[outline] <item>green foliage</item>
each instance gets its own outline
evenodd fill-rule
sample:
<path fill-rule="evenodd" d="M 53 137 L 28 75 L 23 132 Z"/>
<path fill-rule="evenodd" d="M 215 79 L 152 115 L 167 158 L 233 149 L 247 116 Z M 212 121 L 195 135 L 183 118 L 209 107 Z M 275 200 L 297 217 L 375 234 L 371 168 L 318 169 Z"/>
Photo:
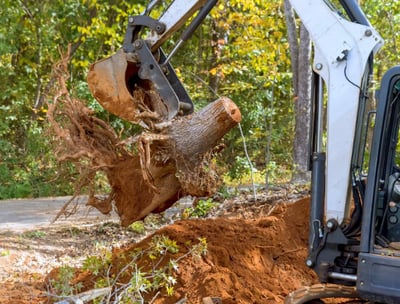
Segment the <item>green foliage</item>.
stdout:
<path fill-rule="evenodd" d="M 146 248 L 136 248 L 129 257 L 122 255 L 115 259 L 122 264 L 117 264 L 113 263 L 113 267 L 114 274 L 111 270 L 111 253 L 105 251 L 100 256 L 92 257 L 87 257 L 83 263 L 83 270 L 89 271 L 96 276 L 96 282 L 93 284 L 97 287 L 118 286 L 117 290 L 113 292 L 113 297 L 118 298 L 118 303 L 144 303 L 145 295 L 153 295 L 153 300 L 161 293 L 168 297 L 173 295 L 176 282 L 176 274 L 179 269 L 179 262 L 184 258 L 190 256 L 194 258 L 199 258 L 207 253 L 207 241 L 200 237 L 197 244 L 187 243 L 184 254 L 177 242 L 164 235 L 154 235 Z M 55 282 L 59 288 L 64 288 L 68 291 L 72 291 L 66 287 L 73 288 L 64 281 Z M 125 278 L 126 283 L 122 283 L 118 280 Z M 68 278 L 68 283 L 72 279 L 67 272 Z M 117 269 L 118 273 L 114 273 Z"/>
<path fill-rule="evenodd" d="M 5 257 L 10 255 L 10 251 L 7 249 L 1 249 L 0 252 L 0 257 Z"/>
<path fill-rule="evenodd" d="M 121 46 L 125 33 L 128 15 L 140 15 L 148 1 L 107 0 L 25 1 L 4 0 L 0 12 L 0 84 L 0 199 L 15 197 L 33 197 L 72 194 L 72 185 L 77 175 L 72 165 L 58 165 L 50 144 L 51 138 L 47 133 L 46 103 L 51 101 L 52 66 L 69 47 L 71 51 L 69 88 L 73 96 L 84 99 L 97 115 L 109 123 L 123 136 L 130 136 L 138 131 L 138 127 L 116 117 L 104 110 L 90 94 L 86 81 L 87 70 L 91 63 L 115 53 Z M 280 0 L 265 1 L 231 0 L 219 3 L 202 25 L 172 59 L 172 63 L 198 109 L 219 96 L 226 95 L 236 102 L 241 110 L 243 118 L 241 125 L 246 139 L 250 158 L 259 172 L 272 167 L 275 172 L 290 172 L 292 160 L 293 124 L 294 118 L 288 43 L 286 37 L 286 25 Z M 400 5 L 398 1 L 362 0 L 361 4 L 369 19 L 387 42 L 376 58 L 376 72 L 378 80 L 388 68 L 397 62 L 400 28 Z M 221 164 L 231 177 L 240 178 L 249 173 L 244 161 L 245 156 L 239 131 L 235 129 L 224 137 L 226 148 L 221 156 Z M 167 54 L 174 47 L 181 30 L 162 46 Z M 167 4 L 163 2 L 151 15 L 156 18 Z"/>
<path fill-rule="evenodd" d="M 58 269 L 58 272 L 56 278 L 50 280 L 50 286 L 58 296 L 63 296 L 61 297 L 73 295 L 78 292 L 83 287 L 82 284 L 72 284 L 72 280 L 73 280 L 75 274 L 75 270 L 74 268 L 67 265 L 64 265 Z"/>
<path fill-rule="evenodd" d="M 111 253 L 109 252 L 104 253 L 106 254 L 101 254 L 98 256 L 91 256 L 86 258 L 83 263 L 82 268 L 83 270 L 87 270 L 94 274 L 96 276 L 100 274 L 104 275 L 103 271 L 107 270 L 106 266 L 110 265 L 111 261 Z"/>
<path fill-rule="evenodd" d="M 89 92 L 86 82 L 87 66 L 102 56 L 112 53 L 120 46 L 126 26 L 124 19 L 130 13 L 138 13 L 143 6 L 143 0 L 131 5 L 128 1 L 74 1 L 14 1 L 4 0 L 0 12 L 0 80 L 0 147 L 1 154 L 0 163 L 0 199 L 10 198 L 49 196 L 72 194 L 73 190 L 72 185 L 77 174 L 72 167 L 58 165 L 50 143 L 51 138 L 46 133 L 46 104 L 51 97 L 48 93 L 51 88 L 51 71 L 53 64 L 60 59 L 60 52 L 65 53 L 70 44 L 72 55 L 70 69 L 71 77 L 69 85 L 76 96 L 87 99 L 100 114 L 107 118 L 107 113 L 97 105 Z"/>
<path fill-rule="evenodd" d="M 145 226 L 143 221 L 136 221 L 129 225 L 129 229 L 136 233 L 141 234 L 143 234 L 145 231 Z"/>
<path fill-rule="evenodd" d="M 60 166 L 56 161 L 54 154 L 51 152 L 51 148 L 44 132 L 43 127 L 35 123 L 32 123 L 26 133 L 25 141 L 22 148 L 18 149 L 14 144 L 3 145 L 0 163 L 0 199 L 13 198 L 36 197 L 40 197 L 71 194 L 72 189 L 72 185 L 67 179 L 60 179 Z M 69 168 L 65 164 L 64 168 Z M 62 171 L 68 172 L 66 169 Z"/>
<path fill-rule="evenodd" d="M 255 169 L 250 167 L 252 166 L 250 164 L 246 157 L 237 155 L 235 158 L 235 164 L 229 172 L 228 172 L 227 176 L 228 176 L 232 179 L 238 179 L 244 176 L 249 172 L 252 170 L 254 171 Z"/>
<path fill-rule="evenodd" d="M 196 217 L 194 218 L 201 217 L 206 217 L 209 213 L 217 204 L 218 203 L 214 202 L 212 198 L 209 198 L 205 200 L 204 199 L 200 199 L 194 207 L 190 207 L 185 209 L 183 212 L 183 217 L 185 218 Z"/>
<path fill-rule="evenodd" d="M 361 0 L 361 5 L 371 23 L 384 39 L 385 43 L 381 50 L 374 59 L 376 64 L 375 71 L 378 81 L 383 75 L 383 73 L 391 67 L 398 64 L 398 47 L 400 35 L 400 2 L 392 0 L 383 2 L 376 0 Z"/>
<path fill-rule="evenodd" d="M 42 231 L 30 231 L 23 233 L 22 236 L 24 238 L 32 239 L 43 238 L 45 235 L 46 237 L 46 232 Z"/>
<path fill-rule="evenodd" d="M 272 160 L 287 167 L 291 162 L 291 146 L 293 134 L 293 121 L 294 117 L 291 90 L 290 64 L 286 31 L 281 1 L 272 1 L 246 1 L 228 1 L 218 5 L 192 40 L 174 57 L 173 61 L 196 104 L 201 107 L 205 101 L 211 101 L 222 95 L 230 97 L 240 108 L 243 119 L 241 124 L 246 138 L 249 154 L 256 167 L 262 170 L 268 164 L 265 153 L 266 147 L 270 146 Z M 249 169 L 243 150 L 241 137 L 238 130 L 232 130 L 225 138 L 226 148 L 222 156 L 222 165 L 228 169 L 229 176 L 237 178 L 247 173 Z M 197 58 L 196 64 L 192 64 L 193 58 Z"/>

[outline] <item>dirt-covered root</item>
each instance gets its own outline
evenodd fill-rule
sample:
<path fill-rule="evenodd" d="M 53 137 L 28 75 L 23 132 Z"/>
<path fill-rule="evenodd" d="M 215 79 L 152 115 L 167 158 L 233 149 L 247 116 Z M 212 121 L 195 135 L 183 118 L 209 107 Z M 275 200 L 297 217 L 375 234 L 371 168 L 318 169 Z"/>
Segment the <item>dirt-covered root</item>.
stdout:
<path fill-rule="evenodd" d="M 153 180 L 153 186 L 144 181 L 139 156 L 135 156 L 121 161 L 107 171 L 107 176 L 111 186 L 115 194 L 114 196 L 115 206 L 121 220 L 121 224 L 125 226 L 139 219 L 143 218 L 151 212 L 160 212 L 171 206 L 179 197 L 181 190 L 179 182 L 175 176 L 175 168 L 173 163 L 166 164 L 162 169 L 163 175 Z"/>
<path fill-rule="evenodd" d="M 141 156 L 128 146 L 122 143 L 122 139 L 109 124 L 95 116 L 93 111 L 86 106 L 82 101 L 72 97 L 67 90 L 66 83 L 68 76 L 66 72 L 66 61 L 61 61 L 54 69 L 58 82 L 58 87 L 53 102 L 48 105 L 48 118 L 54 138 L 54 149 L 59 160 L 73 163 L 80 174 L 76 186 L 76 194 L 81 193 L 85 188 L 89 189 L 88 205 L 95 207 L 104 213 L 111 212 L 113 203 L 121 219 L 121 224 L 127 225 L 134 221 L 143 217 L 152 211 L 163 210 L 176 200 L 181 189 L 179 182 L 174 175 L 175 171 L 174 162 L 168 160 L 161 165 L 152 166 L 151 170 L 154 177 L 151 184 L 143 178 L 143 167 L 141 163 Z M 95 176 L 97 172 L 103 172 L 106 176 L 111 187 L 111 192 L 104 200 L 95 196 L 96 192 L 94 188 Z"/>

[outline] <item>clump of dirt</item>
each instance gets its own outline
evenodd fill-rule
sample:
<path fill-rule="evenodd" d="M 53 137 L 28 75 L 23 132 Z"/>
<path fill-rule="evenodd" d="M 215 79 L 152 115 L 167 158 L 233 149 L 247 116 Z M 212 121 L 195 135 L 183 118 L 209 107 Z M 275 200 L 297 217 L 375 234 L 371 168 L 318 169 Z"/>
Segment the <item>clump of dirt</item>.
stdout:
<path fill-rule="evenodd" d="M 316 282 L 316 276 L 303 264 L 307 254 L 308 218 L 308 211 L 309 199 L 307 198 L 292 204 L 279 204 L 273 207 L 270 205 L 258 206 L 260 217 L 249 219 L 238 218 L 231 214 L 219 218 L 203 219 L 180 220 L 155 232 L 155 235 L 167 236 L 176 242 L 180 248 L 186 248 L 188 243 L 196 243 L 199 238 L 205 238 L 208 245 L 207 255 L 200 259 L 194 259 L 188 255 L 179 262 L 179 270 L 176 274 L 177 282 L 174 286 L 174 293 L 172 297 L 167 297 L 165 293 L 161 293 L 153 303 L 173 304 L 182 299 L 186 299 L 187 303 L 201 303 L 204 297 L 220 297 L 223 304 L 236 303 L 283 303 L 284 297 L 290 292 L 305 285 L 310 285 Z M 123 269 L 128 260 L 119 258 L 130 256 L 139 248 L 145 248 L 154 236 L 152 235 L 140 242 L 114 251 L 112 264 L 114 269 Z M 94 278 L 92 272 L 84 275 L 80 272 L 79 279 L 76 283 L 80 283 L 87 288 L 93 288 Z M 137 261 L 139 269 L 147 267 L 148 261 L 145 259 Z M 146 295 L 151 299 L 156 293 Z"/>

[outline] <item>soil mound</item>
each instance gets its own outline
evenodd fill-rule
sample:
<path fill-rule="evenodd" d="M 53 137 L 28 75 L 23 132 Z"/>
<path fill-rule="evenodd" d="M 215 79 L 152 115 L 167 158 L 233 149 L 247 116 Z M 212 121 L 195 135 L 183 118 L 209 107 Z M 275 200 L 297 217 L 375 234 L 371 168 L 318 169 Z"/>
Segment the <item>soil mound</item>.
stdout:
<path fill-rule="evenodd" d="M 309 200 L 305 199 L 287 207 L 282 205 L 269 217 L 251 220 L 222 218 L 209 220 L 183 221 L 177 223 L 160 231 L 183 244 L 187 240 L 195 241 L 196 236 L 204 237 L 208 244 L 208 253 L 205 259 L 197 262 L 189 258 L 184 261 L 179 276 L 176 299 L 170 302 L 162 301 L 158 303 L 174 303 L 180 298 L 186 297 L 189 303 L 201 303 L 202 298 L 208 296 L 222 297 L 222 303 L 281 303 L 286 295 L 293 290 L 302 286 L 311 284 L 315 279 L 304 263 L 307 254 L 308 218 L 308 206 Z"/>
<path fill-rule="evenodd" d="M 135 243 L 132 236 L 127 238 L 123 228 L 117 229 L 113 226 L 102 226 L 95 229 L 100 235 L 91 233 L 86 236 L 85 231 L 69 231 L 69 239 L 64 234 L 48 232 L 43 238 L 55 238 L 63 240 L 61 249 L 66 252 L 75 249 L 72 260 L 81 254 L 83 259 L 87 253 L 97 255 L 96 251 L 92 249 L 85 250 L 73 243 L 71 237 L 76 234 L 76 238 L 84 240 L 80 246 L 87 246 L 93 238 L 99 242 L 110 233 L 110 242 L 114 247 L 119 239 L 130 240 L 128 244 L 112 251 L 110 266 L 106 271 L 113 272 L 115 278 L 130 261 L 131 256 L 138 253 L 140 248 L 146 248 L 156 236 L 165 236 L 174 241 L 181 250 L 171 255 L 178 261 L 179 268 L 174 274 L 176 280 L 173 296 L 168 297 L 164 288 L 154 297 L 157 292 L 147 293 L 145 303 L 168 304 L 182 303 L 193 304 L 201 304 L 204 297 L 220 297 L 223 304 L 244 303 L 276 304 L 283 303 L 285 296 L 290 292 L 302 286 L 316 283 L 317 279 L 313 272 L 306 267 L 304 263 L 307 253 L 309 198 L 305 198 L 294 203 L 261 201 L 233 200 L 217 212 L 216 218 L 181 220 L 158 230 L 148 237 L 139 242 Z M 16 235 L 14 241 L 10 237 L 4 240 L 3 245 L 9 244 L 10 255 L 0 258 L 0 269 L 8 270 L 9 275 L 8 279 L 3 279 L 0 285 L 0 304 L 17 303 L 21 304 L 34 303 L 53 303 L 49 298 L 50 294 L 55 294 L 48 283 L 56 277 L 60 268 L 53 268 L 46 279 L 37 273 L 39 269 L 32 266 L 31 273 L 22 269 L 14 274 L 9 272 L 18 266 L 9 267 L 1 262 L 16 263 L 13 254 L 24 255 L 24 266 L 35 265 L 42 249 L 33 252 L 29 251 L 27 246 L 34 248 L 43 239 L 25 239 L 20 252 L 16 250 L 21 238 Z M 78 270 L 75 277 L 71 280 L 71 285 L 80 283 L 84 288 L 80 292 L 94 288 L 97 277 L 91 272 Z M 196 257 L 187 254 L 191 247 L 187 244 L 195 244 L 203 237 L 207 243 L 207 254 Z M 136 260 L 137 269 L 147 270 L 151 262 L 146 254 L 145 258 Z M 114 289 L 123 285 L 133 276 L 131 272 L 126 276 L 121 276 L 119 282 L 114 285 Z M 54 256 L 61 258 L 59 251 L 54 251 Z M 68 263 L 72 267 L 80 264 Z M 49 264 L 51 259 L 46 255 Z M 61 267 L 56 264 L 52 267 Z"/>
<path fill-rule="evenodd" d="M 316 277 L 305 265 L 307 250 L 309 198 L 305 198 L 293 204 L 278 204 L 269 216 L 261 216 L 255 219 L 232 218 L 232 217 L 208 219 L 184 220 L 178 221 L 171 225 L 158 230 L 155 235 L 167 236 L 176 242 L 178 246 L 184 248 L 188 243 L 196 243 L 199 237 L 206 239 L 208 246 L 207 254 L 201 259 L 194 259 L 189 256 L 182 259 L 179 263 L 179 270 L 177 274 L 177 282 L 174 286 L 174 293 L 173 297 L 167 297 L 162 292 L 153 303 L 173 304 L 182 299 L 186 299 L 186 303 L 201 304 L 204 297 L 220 297 L 223 304 L 236 303 L 283 303 L 284 297 L 290 292 L 304 285 L 309 285 L 316 282 Z M 132 255 L 137 249 L 146 247 L 154 236 L 152 235 L 138 243 L 121 250 L 114 251 L 113 264 L 115 268 L 121 269 L 125 265 L 114 265 L 124 261 L 118 257 Z M 92 274 L 80 279 L 83 286 L 88 286 L 93 278 Z M 148 261 L 139 262 L 138 268 L 144 268 L 148 265 Z M 150 299 L 155 295 L 148 295 Z"/>

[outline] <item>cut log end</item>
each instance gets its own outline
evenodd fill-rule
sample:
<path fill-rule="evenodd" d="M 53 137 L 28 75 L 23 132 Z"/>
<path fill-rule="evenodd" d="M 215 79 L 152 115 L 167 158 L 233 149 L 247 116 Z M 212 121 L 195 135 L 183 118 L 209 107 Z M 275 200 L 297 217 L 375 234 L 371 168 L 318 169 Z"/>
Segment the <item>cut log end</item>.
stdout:
<path fill-rule="evenodd" d="M 237 123 L 240 123 L 242 118 L 241 113 L 239 109 L 235 103 L 230 99 L 227 97 L 222 97 L 218 100 L 220 100 L 228 116 L 230 116 L 231 120 Z M 216 103 L 218 101 L 217 99 Z"/>

